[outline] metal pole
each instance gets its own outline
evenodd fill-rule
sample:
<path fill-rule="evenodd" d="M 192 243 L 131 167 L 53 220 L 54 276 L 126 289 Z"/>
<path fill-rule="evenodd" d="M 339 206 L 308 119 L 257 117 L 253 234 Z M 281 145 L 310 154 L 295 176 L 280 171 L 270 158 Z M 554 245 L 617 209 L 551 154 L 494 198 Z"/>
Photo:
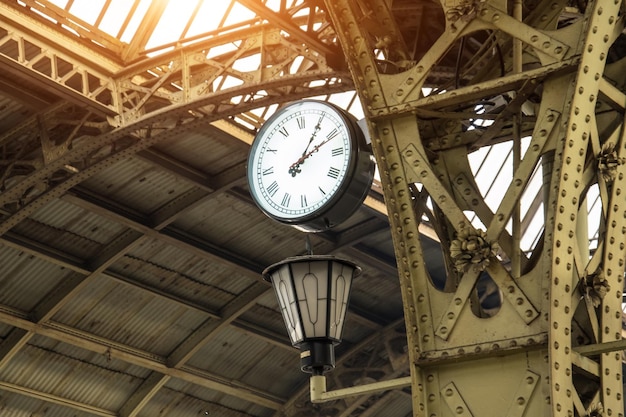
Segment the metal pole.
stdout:
<path fill-rule="evenodd" d="M 331 391 L 326 391 L 326 377 L 322 375 L 313 375 L 310 379 L 310 395 L 312 403 L 319 403 L 361 395 L 384 391 L 411 386 L 411 377 L 406 377 L 388 380 Z"/>

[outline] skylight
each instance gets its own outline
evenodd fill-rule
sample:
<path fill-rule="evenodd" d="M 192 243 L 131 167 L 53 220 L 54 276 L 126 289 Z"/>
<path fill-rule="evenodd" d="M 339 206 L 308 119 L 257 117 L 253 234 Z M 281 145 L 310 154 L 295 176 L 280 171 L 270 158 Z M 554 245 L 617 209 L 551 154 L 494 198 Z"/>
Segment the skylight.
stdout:
<path fill-rule="evenodd" d="M 214 32 L 219 28 L 239 25 L 245 22 L 259 21 L 255 12 L 247 6 L 245 0 L 216 1 L 212 0 L 186 0 L 182 1 L 158 0 L 24 0 L 19 3 L 63 26 L 66 30 L 76 33 L 72 26 L 77 25 L 93 33 L 100 32 L 122 43 L 139 46 L 139 53 L 148 50 L 157 50 L 164 45 L 175 44 L 182 40 L 197 37 Z M 271 12 L 280 12 L 281 0 L 265 2 L 264 7 Z M 290 8 L 303 2 L 297 0 L 285 5 Z"/>

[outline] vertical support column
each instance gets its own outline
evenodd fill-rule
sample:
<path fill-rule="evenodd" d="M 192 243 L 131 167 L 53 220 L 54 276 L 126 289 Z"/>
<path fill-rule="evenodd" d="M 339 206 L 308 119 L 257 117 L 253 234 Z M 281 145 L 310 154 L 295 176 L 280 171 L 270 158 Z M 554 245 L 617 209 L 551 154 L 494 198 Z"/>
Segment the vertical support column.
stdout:
<path fill-rule="evenodd" d="M 405 175 L 398 136 L 417 133 L 416 118 L 408 114 L 372 123 L 372 117 L 389 110 L 385 99 L 386 95 L 367 33 L 363 30 L 362 17 L 354 9 L 355 3 L 345 0 L 328 0 L 326 5 L 339 37 L 353 75 L 354 81 L 369 121 L 369 128 L 372 134 L 372 144 L 379 170 L 391 226 L 404 306 L 411 369 L 413 405 L 416 415 L 423 415 L 427 410 L 427 401 L 434 402 L 433 397 L 439 386 L 436 374 L 427 372 L 423 374 L 421 369 L 415 365 L 423 351 L 433 350 L 435 338 L 430 303 L 427 274 L 423 259 L 421 244 L 419 237 L 419 221 L 413 208 L 413 196 Z M 377 18 L 381 28 L 389 28 L 396 35 L 395 24 L 385 1 L 375 1 L 367 3 L 372 7 L 368 12 Z M 401 48 L 396 52 L 405 56 L 409 53 Z M 428 408 L 437 415 L 438 405 Z M 390 48 L 398 47 L 398 43 L 389 45 Z"/>
<path fill-rule="evenodd" d="M 399 32 L 386 1 L 374 0 L 325 0 L 327 8 L 339 36 L 368 119 L 388 210 L 403 297 L 412 376 L 414 416 L 430 417 L 465 416 L 582 416 L 602 406 L 613 416 L 622 416 L 621 363 L 615 352 L 587 359 L 573 352 L 576 347 L 587 342 L 584 336 L 596 334 L 599 343 L 620 339 L 624 245 L 618 237 L 626 227 L 623 198 L 625 154 L 622 130 L 612 135 L 594 126 L 597 101 L 609 47 L 621 30 L 617 25 L 620 0 L 589 2 L 584 18 L 553 37 L 559 8 L 565 7 L 566 1 L 542 1 L 523 23 L 505 13 L 498 2 L 470 2 L 453 0 L 441 2 L 447 30 L 415 65 L 393 74 L 384 73 L 376 60 L 382 28 L 390 27 L 387 47 L 401 56 L 411 57 L 403 42 L 392 43 Z M 470 148 L 519 139 L 507 125 L 517 125 L 530 139 L 524 154 L 519 149 L 509 185 L 503 187 L 497 208 L 490 208 L 480 190 L 467 158 Z M 522 252 L 519 224 L 510 235 L 506 225 L 519 216 L 517 208 L 533 173 L 539 167 L 550 170 L 550 187 L 544 197 L 545 234 L 530 259 Z M 426 78 L 448 51 L 462 45 L 462 37 L 486 43 L 463 76 L 460 60 L 456 82 L 447 84 L 445 90 L 425 98 L 419 93 Z M 439 230 L 447 230 L 442 251 L 454 283 L 438 289 L 433 283 L 418 231 L 426 198 L 431 202 Z M 589 243 L 586 231 L 578 231 L 587 191 L 598 183 L 602 190 L 606 233 L 591 260 L 581 248 Z M 476 284 L 488 276 L 502 298 L 496 312 L 477 314 Z M 610 185 L 598 179 L 599 149 L 616 139 L 617 173 Z M 468 114 L 488 101 L 504 101 L 502 108 L 492 108 L 493 128 L 474 129 L 473 121 L 484 116 Z M 601 307 L 595 310 L 589 288 L 591 281 L 611 285 L 606 297 L 594 293 Z M 521 113 L 522 105 L 532 93 L 542 98 L 531 118 Z M 502 71 L 494 70 L 492 50 L 499 51 Z M 467 213 L 477 215 L 485 229 L 471 223 Z M 366 29 L 374 18 L 378 28 L 375 33 Z M 615 103 L 626 95 L 611 90 Z M 624 109 L 607 109 L 623 116 Z"/>
<path fill-rule="evenodd" d="M 597 1 L 589 3 L 581 36 L 581 59 L 571 91 L 571 100 L 564 139 L 556 151 L 560 164 L 554 190 L 554 232 L 551 261 L 550 330 L 550 368 L 552 415 L 567 417 L 577 412 L 581 416 L 589 410 L 599 410 L 606 406 L 611 409 L 611 415 L 623 415 L 623 404 L 618 404 L 614 397 L 621 396 L 621 362 L 615 353 L 603 355 L 601 363 L 601 382 L 600 399 L 586 407 L 573 381 L 572 324 L 576 308 L 572 301 L 576 296 L 575 288 L 582 277 L 595 276 L 608 267 L 615 276 L 615 263 L 609 259 L 611 255 L 605 252 L 598 270 L 589 270 L 589 262 L 576 256 L 576 245 L 588 245 L 587 233 L 577 231 L 580 202 L 586 200 L 583 189 L 588 183 L 584 175 L 591 138 L 598 140 L 598 131 L 593 129 L 600 82 L 606 63 L 606 59 L 621 5 L 619 1 Z M 621 301 L 623 265 L 618 268 L 620 277 L 612 277 L 610 285 L 615 285 L 618 297 L 605 297 L 602 303 L 603 310 L 601 341 L 613 341 L 616 337 L 621 338 L 621 313 L 616 317 L 616 303 Z M 603 201 L 603 205 L 610 204 L 616 208 L 624 205 L 622 197 L 622 203 Z M 614 215 L 606 212 L 608 222 Z M 577 239 L 581 234 L 585 236 L 585 240 Z M 607 247 L 599 247 L 599 251 L 606 251 Z M 611 380 L 605 376 L 606 371 L 610 374 Z"/>

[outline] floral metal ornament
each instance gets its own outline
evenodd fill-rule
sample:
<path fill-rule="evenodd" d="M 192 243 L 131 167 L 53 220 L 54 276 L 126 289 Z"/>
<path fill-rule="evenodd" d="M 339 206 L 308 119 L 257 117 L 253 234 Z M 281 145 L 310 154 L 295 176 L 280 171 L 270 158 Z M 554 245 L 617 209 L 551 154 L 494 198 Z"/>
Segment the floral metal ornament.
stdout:
<path fill-rule="evenodd" d="M 616 178 L 618 166 L 626 163 L 626 158 L 619 157 L 616 147 L 614 143 L 606 143 L 597 158 L 598 164 L 598 168 L 605 182 L 612 183 Z"/>
<path fill-rule="evenodd" d="M 499 248 L 498 243 L 487 241 L 486 231 L 480 230 L 476 230 L 472 228 L 466 228 L 458 233 L 457 238 L 452 241 L 450 247 L 450 255 L 454 263 L 456 269 L 460 272 L 466 272 L 472 267 L 476 268 L 482 272 L 489 264 L 491 256 L 495 256 Z"/>
<path fill-rule="evenodd" d="M 584 292 L 590 299 L 594 307 L 596 308 L 601 305 L 602 300 L 610 290 L 610 285 L 605 277 L 604 273 L 602 269 L 598 269 L 596 273 L 586 276 L 581 279 L 581 283 L 583 287 Z"/>
<path fill-rule="evenodd" d="M 468 21 L 474 18 L 483 7 L 486 2 L 485 0 L 462 0 L 459 4 L 455 6 L 448 9 L 446 13 L 447 19 L 452 22 L 455 22 L 459 20 Z"/>
<path fill-rule="evenodd" d="M 604 417 L 604 411 L 603 406 L 601 402 L 599 402 L 591 405 L 586 411 L 586 416 L 591 417 Z"/>

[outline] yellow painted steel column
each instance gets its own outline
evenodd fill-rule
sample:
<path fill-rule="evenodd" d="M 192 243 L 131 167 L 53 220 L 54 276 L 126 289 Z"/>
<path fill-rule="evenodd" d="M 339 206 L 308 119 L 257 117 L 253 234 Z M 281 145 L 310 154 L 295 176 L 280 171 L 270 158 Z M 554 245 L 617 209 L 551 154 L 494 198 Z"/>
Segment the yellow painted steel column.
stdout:
<path fill-rule="evenodd" d="M 576 347 L 621 339 L 621 303 L 624 269 L 624 234 L 626 230 L 623 121 L 626 101 L 622 85 L 616 85 L 604 77 L 609 49 L 622 29 L 619 0 L 589 2 L 581 18 L 559 27 L 559 16 L 567 1 L 542 1 L 519 22 L 499 1 L 443 0 L 440 5 L 446 29 L 424 53 L 416 55 L 406 45 L 388 2 L 381 0 L 326 0 L 326 7 L 340 39 L 369 124 L 391 226 L 405 311 L 415 416 L 583 416 L 601 409 L 611 416 L 623 415 L 621 362 L 619 353 L 576 354 Z M 516 134 L 510 126 L 517 124 L 529 142 L 495 208 L 489 206 L 468 162 L 469 152 L 499 142 L 513 142 Z M 513 219 L 534 170 L 554 166 L 545 201 L 544 234 L 529 256 L 522 252 L 520 232 L 511 234 L 506 225 Z M 588 191 L 597 186 L 603 208 L 602 237 L 591 259 L 584 259 L 582 246 L 589 244 L 587 232 L 577 232 L 578 216 Z M 431 276 L 430 260 L 425 256 L 418 228 L 427 213 L 434 222 L 447 268 L 444 286 Z M 461 58 L 465 42 L 484 43 L 467 62 L 458 59 L 456 75 L 431 96 L 422 92 L 422 86 L 437 87 L 433 72 L 456 50 Z M 477 302 L 477 284 L 489 278 L 500 301 L 497 309 L 487 310 Z M 490 117 L 493 123 L 478 130 L 473 121 Z M 610 62 L 616 74 L 625 69 L 618 61 Z M 478 114 L 489 102 L 503 103 Z M 470 213 L 480 219 L 479 225 L 470 222 Z M 542 164 L 543 158 L 553 158 L 553 164 Z M 595 121 L 601 109 L 603 123 Z"/>

